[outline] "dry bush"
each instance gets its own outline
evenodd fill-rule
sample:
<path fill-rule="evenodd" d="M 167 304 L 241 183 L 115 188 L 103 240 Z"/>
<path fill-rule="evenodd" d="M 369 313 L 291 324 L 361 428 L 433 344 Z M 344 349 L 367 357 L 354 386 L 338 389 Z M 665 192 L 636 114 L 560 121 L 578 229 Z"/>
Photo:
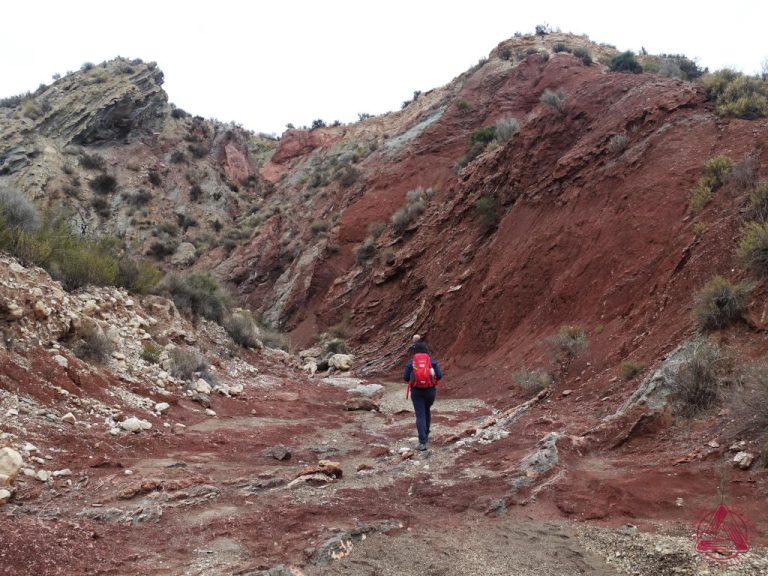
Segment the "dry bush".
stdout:
<path fill-rule="evenodd" d="M 505 142 L 510 140 L 519 130 L 519 121 L 513 117 L 505 117 L 497 121 L 495 127 L 495 137 L 500 142 Z"/>
<path fill-rule="evenodd" d="M 114 345 L 107 337 L 102 330 L 94 326 L 88 326 L 83 329 L 72 348 L 75 355 L 79 358 L 83 360 L 99 363 L 105 363 L 111 356 L 114 349 Z"/>
<path fill-rule="evenodd" d="M 189 381 L 197 377 L 205 379 L 207 381 L 212 382 L 213 378 L 209 371 L 209 365 L 205 357 L 194 350 L 190 348 L 186 349 L 178 348 L 174 348 L 169 352 L 170 368 L 170 374 L 175 378 Z"/>
<path fill-rule="evenodd" d="M 751 286 L 745 283 L 733 284 L 725 278 L 719 275 L 712 278 L 696 295 L 696 304 L 694 310 L 694 315 L 700 327 L 704 329 L 717 329 L 722 328 L 740 319 L 748 303 Z"/>
<path fill-rule="evenodd" d="M 733 165 L 729 174 L 727 180 L 742 190 L 746 190 L 754 187 L 756 182 L 756 162 L 752 155 L 748 154 L 741 160 Z"/>
<path fill-rule="evenodd" d="M 621 378 L 626 381 L 632 380 L 636 376 L 646 369 L 645 364 L 633 361 L 626 361 L 622 363 L 620 370 Z"/>
<path fill-rule="evenodd" d="M 760 277 L 768 276 L 768 222 L 749 222 L 743 227 L 738 249 L 739 254 L 753 273 Z"/>
<path fill-rule="evenodd" d="M 565 91 L 561 86 L 556 92 L 546 88 L 539 98 L 541 102 L 561 116 L 565 111 Z"/>
<path fill-rule="evenodd" d="M 613 154 L 619 154 L 623 152 L 628 146 L 628 137 L 622 133 L 614 134 L 609 141 L 608 146 L 608 150 Z"/>
<path fill-rule="evenodd" d="M 142 347 L 141 358 L 145 361 L 151 364 L 159 364 L 161 354 L 163 349 L 158 345 L 152 342 L 145 342 Z"/>
<path fill-rule="evenodd" d="M 250 348 L 261 348 L 260 333 L 257 322 L 250 311 L 242 309 L 238 309 L 229 315 L 224 319 L 223 326 L 234 342 L 243 347 Z"/>
<path fill-rule="evenodd" d="M 760 181 L 755 186 L 750 194 L 750 199 L 749 216 L 754 219 L 760 222 L 765 222 L 768 218 L 768 181 Z"/>
<path fill-rule="evenodd" d="M 530 370 L 524 368 L 512 374 L 512 378 L 519 387 L 525 392 L 527 396 L 534 396 L 547 387 L 551 386 L 552 382 L 552 376 L 546 371 L 542 369 L 536 369 Z"/>
<path fill-rule="evenodd" d="M 729 365 L 729 361 L 722 353 L 718 346 L 702 338 L 694 343 L 693 351 L 689 359 L 680 367 L 675 380 L 675 393 L 678 403 L 678 413 L 685 417 L 694 417 L 705 411 L 717 403 L 721 397 L 721 383 Z"/>
<path fill-rule="evenodd" d="M 740 384 L 731 395 L 728 402 L 735 425 L 734 433 L 738 435 L 757 434 L 765 435 L 768 431 L 768 361 L 763 360 L 747 365 L 742 371 Z"/>

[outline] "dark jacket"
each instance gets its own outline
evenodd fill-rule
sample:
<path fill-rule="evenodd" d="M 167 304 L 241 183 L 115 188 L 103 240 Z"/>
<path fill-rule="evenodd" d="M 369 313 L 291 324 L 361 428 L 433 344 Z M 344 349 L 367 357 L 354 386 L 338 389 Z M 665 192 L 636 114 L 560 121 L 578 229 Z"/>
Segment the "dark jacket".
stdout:
<path fill-rule="evenodd" d="M 413 360 L 411 359 L 407 364 L 403 376 L 403 380 L 406 382 L 410 382 L 412 378 L 413 374 Z M 442 379 L 442 374 L 438 364 L 435 360 L 430 357 L 431 365 L 435 372 L 435 376 L 438 381 Z"/>

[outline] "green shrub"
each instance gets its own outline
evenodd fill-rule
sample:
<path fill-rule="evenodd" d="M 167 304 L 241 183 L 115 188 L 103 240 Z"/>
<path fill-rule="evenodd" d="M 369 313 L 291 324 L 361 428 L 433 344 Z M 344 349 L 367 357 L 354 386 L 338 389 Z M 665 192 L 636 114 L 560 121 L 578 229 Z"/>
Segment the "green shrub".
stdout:
<path fill-rule="evenodd" d="M 496 202 L 495 198 L 488 196 L 484 196 L 477 199 L 474 203 L 474 211 L 484 233 L 487 232 L 495 228 L 498 220 Z"/>
<path fill-rule="evenodd" d="M 717 346 L 705 340 L 695 342 L 692 354 L 681 366 L 677 374 L 674 386 L 678 404 L 678 412 L 685 417 L 693 417 L 708 409 L 719 401 L 721 397 L 721 382 L 726 364 L 726 360 Z"/>
<path fill-rule="evenodd" d="M 5 226 L 28 232 L 36 230 L 39 226 L 39 218 L 38 213 L 34 205 L 24 196 L 18 192 L 0 188 L 0 222 Z"/>
<path fill-rule="evenodd" d="M 145 342 L 142 347 L 141 358 L 145 361 L 151 364 L 159 364 L 162 350 L 163 348 L 151 342 Z"/>
<path fill-rule="evenodd" d="M 626 51 L 613 57 L 610 61 L 608 67 L 613 72 L 641 73 L 643 71 L 642 67 L 635 58 L 634 54 L 630 51 Z"/>
<path fill-rule="evenodd" d="M 376 248 L 374 239 L 370 237 L 366 237 L 356 248 L 355 253 L 357 263 L 363 265 L 370 261 L 375 255 Z"/>
<path fill-rule="evenodd" d="M 234 342 L 243 347 L 248 348 L 259 348 L 261 345 L 259 330 L 257 323 L 250 311 L 242 309 L 238 309 L 229 314 L 224 320 L 223 326 Z"/>
<path fill-rule="evenodd" d="M 748 303 L 751 287 L 746 283 L 733 284 L 723 277 L 718 275 L 711 279 L 696 296 L 696 304 L 694 310 L 694 315 L 700 327 L 704 329 L 715 329 L 722 328 L 740 319 Z"/>
<path fill-rule="evenodd" d="M 470 147 L 476 143 L 482 143 L 486 145 L 496 138 L 496 126 L 492 125 L 481 128 L 474 130 L 470 135 L 469 139 Z"/>
<path fill-rule="evenodd" d="M 470 107 L 469 103 L 465 100 L 461 100 L 457 102 L 457 107 L 461 112 L 465 112 L 469 110 L 471 108 Z"/>
<path fill-rule="evenodd" d="M 581 60 L 583 65 L 589 66 L 593 63 L 593 59 L 592 54 L 587 48 L 578 47 L 573 49 L 573 55 Z"/>
<path fill-rule="evenodd" d="M 38 118 L 43 115 L 43 110 L 41 106 L 34 100 L 30 98 L 24 101 L 21 109 L 22 115 L 33 120 Z"/>
<path fill-rule="evenodd" d="M 343 188 L 348 188 L 358 180 L 361 174 L 360 170 L 353 166 L 347 164 L 335 172 L 334 178 L 338 180 L 340 184 Z"/>
<path fill-rule="evenodd" d="M 741 237 L 738 250 L 739 254 L 744 260 L 749 269 L 759 277 L 763 277 L 768 276 L 768 222 L 748 222 L 742 229 Z"/>
<path fill-rule="evenodd" d="M 117 187 L 117 181 L 113 176 L 106 174 L 99 174 L 92 180 L 89 183 L 90 188 L 95 192 L 99 194 L 105 195 L 113 193 Z"/>
<path fill-rule="evenodd" d="M 74 290 L 87 285 L 107 286 L 116 284 L 118 264 L 114 239 L 106 237 L 92 239 L 79 237 L 71 234 L 57 238 L 53 247 L 53 254 L 45 267 L 53 278 L 60 281 L 65 289 Z"/>
<path fill-rule="evenodd" d="M 553 49 L 552 49 L 554 53 L 572 53 L 572 51 L 571 47 L 567 46 L 566 44 L 560 43 L 556 43 L 553 47 Z"/>
<path fill-rule="evenodd" d="M 419 188 L 409 191 L 406 195 L 406 203 L 391 216 L 391 226 L 394 236 L 402 235 L 411 223 L 425 211 L 427 203 L 432 194 L 432 189 L 425 189 Z"/>
<path fill-rule="evenodd" d="M 495 137 L 500 142 L 505 142 L 510 140 L 519 130 L 519 124 L 518 120 L 512 117 L 505 117 L 498 120 L 495 125 Z"/>
<path fill-rule="evenodd" d="M 759 181 L 750 194 L 750 215 L 760 222 L 764 222 L 768 220 L 768 181 Z"/>
<path fill-rule="evenodd" d="M 162 178 L 157 170 L 152 169 L 148 171 L 148 181 L 154 186 L 160 186 L 162 183 Z"/>
<path fill-rule="evenodd" d="M 725 183 L 732 171 L 732 162 L 728 157 L 720 155 L 709 160 L 705 163 L 703 175 L 699 179 L 692 192 L 690 202 L 691 209 L 695 212 L 702 210 L 714 197 L 714 193 Z"/>
<path fill-rule="evenodd" d="M 709 98 L 715 102 L 716 111 L 720 116 L 735 117 L 745 119 L 755 119 L 768 116 L 768 83 L 760 79 L 747 76 L 729 69 L 724 69 L 705 76 L 703 82 Z"/>
<path fill-rule="evenodd" d="M 201 159 L 207 156 L 209 152 L 208 146 L 202 143 L 192 143 L 188 145 L 188 149 L 192 156 L 197 159 Z"/>
<path fill-rule="evenodd" d="M 544 370 L 540 369 L 529 370 L 524 368 L 512 374 L 513 381 L 529 396 L 534 396 L 552 384 L 552 376 Z"/>
<path fill-rule="evenodd" d="M 623 380 L 627 381 L 631 380 L 645 369 L 646 367 L 644 364 L 632 361 L 626 361 L 621 364 L 620 373 Z"/>
<path fill-rule="evenodd" d="M 164 238 L 166 239 L 156 241 L 151 243 L 146 253 L 146 255 L 150 256 L 158 260 L 161 260 L 170 255 L 174 254 L 179 244 L 178 240 L 171 238 Z"/>
<path fill-rule="evenodd" d="M 194 317 L 202 317 L 216 322 L 221 323 L 232 304 L 231 298 L 215 278 L 207 273 L 192 273 L 184 276 L 173 274 L 169 275 L 166 279 L 165 287 L 171 298 L 179 309 L 190 314 Z"/>
<path fill-rule="evenodd" d="M 707 68 L 701 69 L 696 62 L 683 55 L 677 54 L 661 54 L 662 64 L 660 70 L 660 74 L 679 78 L 688 81 L 695 80 L 707 72 Z M 677 74 L 673 76 L 670 74 L 664 74 L 663 71 L 665 68 L 669 71 L 673 71 Z"/>
<path fill-rule="evenodd" d="M 563 114 L 565 110 L 565 93 L 563 88 L 559 88 L 556 92 L 546 88 L 539 98 L 541 102 L 558 114 Z"/>
<path fill-rule="evenodd" d="M 171 154 L 170 161 L 175 164 L 177 164 L 184 163 L 186 160 L 186 156 L 183 151 L 177 150 Z"/>
<path fill-rule="evenodd" d="M 126 199 L 130 205 L 137 207 L 145 206 L 152 198 L 152 194 L 148 191 L 144 189 L 140 189 L 134 194 L 129 195 Z"/>
<path fill-rule="evenodd" d="M 324 343 L 323 349 L 325 354 L 344 354 L 348 352 L 347 344 L 343 339 L 339 338 L 334 338 Z"/>
<path fill-rule="evenodd" d="M 117 285 L 125 287 L 128 291 L 140 294 L 145 294 L 149 293 L 159 284 L 163 277 L 163 273 L 159 270 L 151 263 L 145 260 L 140 260 L 127 257 L 124 257 L 119 260 L 116 281 Z"/>

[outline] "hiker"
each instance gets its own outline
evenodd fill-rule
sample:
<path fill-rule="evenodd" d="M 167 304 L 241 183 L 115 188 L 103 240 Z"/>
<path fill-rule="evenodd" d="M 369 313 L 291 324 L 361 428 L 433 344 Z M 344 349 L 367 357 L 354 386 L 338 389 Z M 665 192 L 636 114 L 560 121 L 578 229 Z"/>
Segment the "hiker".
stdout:
<path fill-rule="evenodd" d="M 414 346 L 419 343 L 426 347 L 426 354 L 431 354 L 428 348 L 421 338 L 420 334 L 414 334 L 412 338 L 412 343 L 408 350 L 408 354 L 412 356 L 415 352 L 414 351 Z"/>
<path fill-rule="evenodd" d="M 431 414 L 431 407 L 436 397 L 436 385 L 442 376 L 438 363 L 430 358 L 427 346 L 421 340 L 415 340 L 409 350 L 413 355 L 412 359 L 406 365 L 403 377 L 408 384 L 406 399 L 410 396 L 415 410 L 418 439 L 417 450 L 422 451 L 426 450 L 430 430 Z"/>

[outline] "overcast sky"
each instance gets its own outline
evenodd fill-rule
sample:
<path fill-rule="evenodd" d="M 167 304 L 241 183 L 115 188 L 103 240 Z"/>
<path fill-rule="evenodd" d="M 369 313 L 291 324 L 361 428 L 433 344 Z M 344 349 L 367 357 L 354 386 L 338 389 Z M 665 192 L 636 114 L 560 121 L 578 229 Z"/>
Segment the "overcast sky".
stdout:
<path fill-rule="evenodd" d="M 713 69 L 729 66 L 751 74 L 759 71 L 768 53 L 765 30 L 768 19 L 768 2 L 735 0 L 712 5 L 699 1 L 598 2 L 549 0 L 545 2 L 466 0 L 389 0 L 381 3 L 362 0 L 274 0 L 270 2 L 231 0 L 173 2 L 161 0 L 38 0 L 34 2 L 6 2 L 0 7 L 3 29 L 0 38 L 0 98 L 35 89 L 41 82 L 50 83 L 52 75 L 78 69 L 84 62 L 98 62 L 118 56 L 156 61 L 164 72 L 169 100 L 192 114 L 236 122 L 256 131 L 281 134 L 286 124 L 309 125 L 313 119 L 355 121 L 359 112 L 377 114 L 396 109 L 417 90 L 425 91 L 446 84 L 516 32 L 530 33 L 539 22 L 635 52 L 644 47 L 651 53 L 682 53 Z"/>

